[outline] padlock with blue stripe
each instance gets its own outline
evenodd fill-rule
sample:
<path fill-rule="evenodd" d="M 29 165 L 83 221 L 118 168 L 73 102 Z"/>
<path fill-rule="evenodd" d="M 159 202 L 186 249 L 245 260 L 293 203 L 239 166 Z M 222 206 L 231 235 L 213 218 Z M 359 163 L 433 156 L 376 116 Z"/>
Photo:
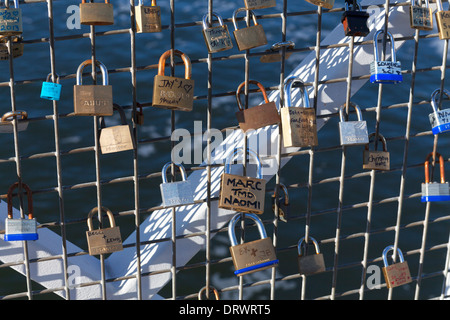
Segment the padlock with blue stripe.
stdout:
<path fill-rule="evenodd" d="M 425 181 L 421 187 L 422 192 L 421 201 L 423 202 L 446 201 L 450 201 L 450 194 L 449 183 L 445 181 L 445 177 L 444 162 L 443 156 L 436 152 L 435 155 L 435 160 L 438 156 L 438 159 L 440 171 L 440 182 L 430 182 L 430 178 L 429 161 L 433 154 L 434 153 L 429 153 L 424 163 L 425 173 Z"/>
<path fill-rule="evenodd" d="M 61 91 L 62 87 L 59 83 L 59 76 L 57 76 L 56 82 L 51 82 L 50 79 L 52 75 L 51 72 L 47 77 L 46 81 L 42 83 L 41 93 L 40 97 L 44 99 L 50 100 L 54 100 L 59 101 L 60 99 Z"/>
<path fill-rule="evenodd" d="M 439 103 L 438 103 L 440 99 L 437 99 L 438 96 L 440 96 L 441 90 L 437 89 L 431 94 L 431 104 L 433 112 L 429 114 L 429 118 L 432 129 L 433 134 L 437 134 L 448 131 L 450 130 L 450 109 L 439 110 Z M 442 94 L 447 96 L 450 100 L 450 95 L 448 91 L 444 89 Z"/>
<path fill-rule="evenodd" d="M 401 63 L 396 60 L 395 44 L 393 36 L 390 32 L 386 32 L 391 44 L 391 61 L 387 60 L 380 60 L 378 52 L 378 36 L 386 31 L 383 30 L 378 30 L 374 36 L 374 61 L 371 62 L 370 67 L 370 74 L 371 72 L 370 81 L 373 83 L 397 83 L 402 82 L 403 79 L 401 71 Z"/>

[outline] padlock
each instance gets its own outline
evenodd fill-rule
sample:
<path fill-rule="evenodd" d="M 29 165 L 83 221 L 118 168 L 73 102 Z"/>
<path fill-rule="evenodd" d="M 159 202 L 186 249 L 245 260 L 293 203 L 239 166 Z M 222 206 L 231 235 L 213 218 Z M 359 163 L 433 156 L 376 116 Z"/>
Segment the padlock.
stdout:
<path fill-rule="evenodd" d="M 59 82 L 59 77 L 60 76 L 56 75 L 56 82 L 52 82 L 50 81 L 52 76 L 51 72 L 47 77 L 45 82 L 42 83 L 41 93 L 40 97 L 44 99 L 50 100 L 54 100 L 59 101 L 60 99 L 61 92 L 62 86 Z"/>
<path fill-rule="evenodd" d="M 172 50 L 169 50 L 162 54 L 159 60 L 158 73 L 154 78 L 153 101 L 152 105 L 155 107 L 183 111 L 192 111 L 193 107 L 194 89 L 194 80 L 191 79 L 191 63 L 189 57 L 179 50 L 174 50 L 173 55 L 180 56 L 184 63 L 185 67 L 185 78 L 181 78 L 164 75 L 165 69 L 165 63 L 167 58 L 170 57 Z"/>
<path fill-rule="evenodd" d="M 14 128 L 13 125 L 13 119 L 16 119 L 17 129 L 18 132 L 26 130 L 28 126 L 27 113 L 27 112 L 22 110 L 18 110 L 16 111 L 12 111 L 5 113 L 2 117 L 0 121 L 0 133 L 13 133 Z"/>
<path fill-rule="evenodd" d="M 214 294 L 216 300 L 219 300 L 219 294 L 216 288 L 213 287 L 209 287 L 209 289 L 207 293 L 209 293 L 209 291 L 212 291 Z M 198 296 L 198 300 L 202 300 L 202 296 L 203 292 L 206 292 L 207 287 L 205 286 L 199 291 Z M 208 294 L 206 294 L 207 296 L 208 298 Z"/>
<path fill-rule="evenodd" d="M 237 44 L 240 51 L 248 50 L 254 48 L 268 44 L 267 43 L 267 39 L 262 25 L 258 24 L 254 13 L 251 9 L 247 11 L 251 17 L 255 25 L 246 27 L 247 28 L 238 29 L 236 19 L 236 17 L 239 12 L 246 11 L 245 8 L 240 8 L 235 10 L 232 17 L 234 28 L 233 34 L 235 38 Z"/>
<path fill-rule="evenodd" d="M 345 1 L 345 11 L 341 17 L 341 21 L 343 25 L 345 34 L 347 36 L 359 36 L 363 37 L 367 35 L 370 31 L 368 27 L 367 22 L 370 15 L 366 12 L 361 10 L 360 6 L 356 0 L 350 0 L 350 1 Z M 352 6 L 350 11 L 349 9 L 349 3 L 351 1 Z"/>
<path fill-rule="evenodd" d="M 230 250 L 231 255 L 235 269 L 234 275 L 240 276 L 274 267 L 278 265 L 278 261 L 272 241 L 267 235 L 262 221 L 254 214 L 245 214 L 244 218 L 249 218 L 254 221 L 258 229 L 260 235 L 260 239 L 252 241 L 246 243 L 238 244 L 235 233 L 235 227 L 237 223 L 241 218 L 242 213 L 236 213 L 230 221 L 228 227 L 228 233 L 231 245 Z"/>
<path fill-rule="evenodd" d="M 387 60 L 380 60 L 378 52 L 378 36 L 386 31 L 383 30 L 378 30 L 374 36 L 374 60 L 370 64 L 370 74 L 371 72 L 370 81 L 373 83 L 400 83 L 403 79 L 401 71 L 401 63 L 396 60 L 395 44 L 394 39 L 391 33 L 387 31 L 387 35 L 390 40 L 391 44 L 391 61 Z"/>
<path fill-rule="evenodd" d="M 249 10 L 260 9 L 274 7 L 276 6 L 276 0 L 244 0 L 245 6 L 246 9 Z"/>
<path fill-rule="evenodd" d="M 99 141 L 102 154 L 106 154 L 111 153 L 129 150 L 133 150 L 135 147 L 135 143 L 132 134 L 130 125 L 127 122 L 125 114 L 122 108 L 119 105 L 115 104 L 113 106 L 114 110 L 117 110 L 120 116 L 121 122 L 122 124 L 110 127 L 105 127 L 105 121 L 104 117 L 99 117 L 100 125 L 100 134 Z"/>
<path fill-rule="evenodd" d="M 208 25 L 208 14 L 203 15 L 203 23 L 202 21 L 203 30 L 202 30 L 205 42 L 209 53 L 219 52 L 233 48 L 233 44 L 228 29 L 227 25 L 224 24 L 221 16 L 214 12 L 211 12 L 211 19 L 215 16 L 219 24 L 218 26 L 213 26 L 213 21 Z"/>
<path fill-rule="evenodd" d="M 194 188 L 190 180 L 187 179 L 187 175 L 185 169 L 182 164 L 176 164 L 172 162 L 168 162 L 163 166 L 162 171 L 162 183 L 160 184 L 160 188 L 163 205 L 165 207 L 169 206 L 173 206 L 193 204 L 194 200 Z M 178 167 L 181 173 L 182 181 L 174 182 L 168 182 L 167 177 L 167 169 L 172 165 Z"/>
<path fill-rule="evenodd" d="M 432 10 L 429 6 L 429 1 L 425 0 L 425 7 L 415 4 L 415 0 L 411 0 L 410 13 L 410 24 L 411 28 L 415 29 L 424 30 L 433 30 L 433 25 Z"/>
<path fill-rule="evenodd" d="M 411 277 L 410 272 L 407 261 L 405 261 L 401 249 L 397 248 L 398 257 L 401 262 L 389 265 L 387 259 L 387 253 L 392 250 L 394 250 L 394 246 L 390 245 L 383 250 L 382 258 L 383 256 L 384 267 L 382 268 L 384 277 L 386 282 L 387 288 L 392 288 L 396 287 L 412 282 L 412 278 Z"/>
<path fill-rule="evenodd" d="M 0 8 L 0 35 L 7 36 L 11 36 L 18 35 L 22 34 L 23 30 L 22 13 L 19 7 L 19 0 L 14 0 L 14 8 Z M 5 0 L 5 5 L 7 1 L 10 0 Z"/>
<path fill-rule="evenodd" d="M 363 169 L 375 170 L 379 170 L 390 171 L 390 154 L 387 150 L 387 145 L 386 140 L 382 134 L 378 134 L 378 139 L 382 144 L 383 151 L 373 150 L 369 150 L 369 145 L 372 137 L 376 137 L 376 133 L 370 133 L 369 136 L 369 144 L 366 144 L 365 148 L 363 152 Z"/>
<path fill-rule="evenodd" d="M 316 112 L 314 108 L 310 107 L 308 94 L 303 82 L 294 76 L 290 76 L 285 81 L 284 87 L 286 98 L 286 105 L 280 108 L 281 121 L 283 140 L 283 144 L 285 148 L 292 147 L 301 147 L 314 146 L 318 145 L 317 127 L 316 120 Z M 301 93 L 302 93 L 303 107 L 291 106 L 291 92 L 293 87 L 296 88 L 300 88 Z"/>
<path fill-rule="evenodd" d="M 28 219 L 13 219 L 12 191 L 19 187 L 19 183 L 17 182 L 10 186 L 8 191 L 7 198 L 8 216 L 5 221 L 5 231 L 4 240 L 7 241 L 38 240 L 37 224 L 36 220 L 33 215 L 32 192 L 28 185 L 22 183 L 22 187 L 26 190 L 27 195 L 28 209 Z"/>
<path fill-rule="evenodd" d="M 450 109 L 439 110 L 439 101 L 438 97 L 440 96 L 441 90 L 437 89 L 432 93 L 430 102 L 433 112 L 429 114 L 429 119 L 432 129 L 432 134 L 437 134 L 449 131 L 450 129 Z M 444 89 L 442 94 L 447 96 L 450 100 L 450 93 Z"/>
<path fill-rule="evenodd" d="M 240 153 L 244 153 L 242 148 L 235 148 L 231 156 L 226 159 L 224 171 L 221 178 L 221 184 L 218 207 L 241 212 L 261 214 L 264 212 L 265 193 L 266 181 L 262 177 L 262 170 L 260 160 L 258 156 L 253 150 L 247 149 L 247 154 L 255 160 L 257 167 L 257 178 L 250 177 L 231 174 L 231 165 Z"/>
<path fill-rule="evenodd" d="M 339 111 L 340 119 L 339 125 L 340 143 L 342 146 L 357 145 L 365 144 L 369 143 L 367 127 L 367 123 L 363 120 L 361 111 L 359 107 L 354 103 L 350 102 L 350 106 L 354 107 L 356 111 L 358 120 L 356 121 L 344 121 L 344 114 L 345 104 L 341 106 Z"/>
<path fill-rule="evenodd" d="M 113 5 L 107 0 L 103 3 L 97 3 L 93 2 L 91 3 L 87 3 L 86 0 L 82 0 L 82 2 L 79 7 L 80 9 L 80 23 L 84 25 L 110 25 L 114 24 L 114 20 Z"/>
<path fill-rule="evenodd" d="M 19 36 L 12 36 L 11 39 L 12 50 L 12 54 L 13 58 L 16 58 L 22 56 L 24 51 L 23 37 Z M 8 60 L 9 58 L 8 43 L 8 36 L 0 36 L 0 60 Z"/>
<path fill-rule="evenodd" d="M 443 40 L 450 39 L 450 10 L 444 11 L 443 8 L 441 0 L 436 0 L 437 6 L 437 10 L 435 14 L 439 36 L 440 40 Z"/>
<path fill-rule="evenodd" d="M 152 0 L 151 6 L 143 6 L 143 0 L 139 0 L 138 6 L 135 6 L 136 28 L 136 33 L 153 33 L 162 31 L 161 16 L 161 10 L 159 5 L 157 7 L 156 0 Z"/>
<path fill-rule="evenodd" d="M 93 208 L 89 213 L 87 220 L 88 230 L 86 233 L 89 255 L 93 255 L 106 254 L 123 250 L 122 238 L 121 237 L 120 228 L 116 225 L 115 220 L 113 214 L 110 209 L 102 206 L 101 208 L 101 212 L 105 212 L 107 215 L 109 220 L 110 226 L 109 228 L 94 229 L 92 219 L 94 214 L 98 213 L 98 207 Z"/>
<path fill-rule="evenodd" d="M 286 41 L 282 42 L 278 42 L 273 44 L 270 48 L 265 51 L 265 55 L 261 56 L 260 61 L 260 62 L 264 63 L 268 63 L 277 62 L 281 61 L 282 48 L 285 47 L 285 59 L 287 60 L 292 54 L 293 53 L 289 50 L 293 50 L 295 47 L 295 43 L 292 41 Z M 274 52 L 278 52 L 275 55 Z"/>
<path fill-rule="evenodd" d="M 430 176 L 429 161 L 433 154 L 432 152 L 428 154 L 424 163 L 425 177 L 425 182 L 421 186 L 422 193 L 421 200 L 422 202 L 445 201 L 450 201 L 450 196 L 449 183 L 445 181 L 445 176 L 444 159 L 440 154 L 436 152 L 434 156 L 439 157 L 440 175 L 440 182 L 430 182 Z"/>
<path fill-rule="evenodd" d="M 280 191 L 281 189 L 284 195 L 285 196 L 281 196 L 279 193 L 277 198 L 275 190 L 271 197 L 272 203 L 272 209 L 275 213 L 275 203 L 278 208 L 278 219 L 279 219 L 284 222 L 287 222 L 289 217 L 290 211 L 290 207 L 289 196 L 287 188 L 284 184 L 280 183 L 278 186 Z"/>
<path fill-rule="evenodd" d="M 312 241 L 314 245 L 316 253 L 311 255 L 306 255 L 306 246 L 309 244 L 305 241 L 305 237 L 302 237 L 299 241 L 297 246 L 298 252 L 298 261 L 299 273 L 305 275 L 309 275 L 324 272 L 325 270 L 325 264 L 323 255 L 320 251 L 318 243 L 313 237 L 307 238 Z M 303 252 L 303 247 L 305 247 L 305 255 Z"/>
<path fill-rule="evenodd" d="M 240 84 L 236 91 L 236 98 L 239 111 L 235 113 L 240 128 L 243 132 L 247 132 L 249 130 L 255 130 L 267 126 L 277 124 L 280 122 L 280 118 L 275 102 L 271 101 L 269 102 L 266 91 L 263 85 L 259 82 L 255 80 L 249 80 L 248 83 L 257 85 L 259 89 L 258 92 L 261 91 L 263 95 L 265 103 L 245 109 L 244 108 L 241 101 L 240 96 L 242 90 L 245 86 L 245 81 Z"/>
<path fill-rule="evenodd" d="M 76 77 L 76 84 L 74 87 L 74 111 L 75 115 L 84 116 L 111 116 L 113 113 L 113 96 L 112 87 L 109 83 L 108 74 L 108 70 L 104 64 L 97 60 L 95 65 L 99 67 L 103 77 L 103 81 L 102 85 L 82 85 L 82 70 L 88 65 L 92 65 L 92 60 L 89 59 L 80 64 L 77 70 Z"/>
<path fill-rule="evenodd" d="M 332 9 L 334 5 L 335 0 L 306 0 L 306 1 L 318 6 L 320 6 L 327 9 Z"/>

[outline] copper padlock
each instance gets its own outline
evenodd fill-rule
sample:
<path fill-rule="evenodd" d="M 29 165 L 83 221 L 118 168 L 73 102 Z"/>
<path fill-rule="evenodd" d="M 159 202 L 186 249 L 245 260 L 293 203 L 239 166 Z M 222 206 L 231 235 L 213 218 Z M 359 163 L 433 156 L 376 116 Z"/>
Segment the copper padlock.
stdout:
<path fill-rule="evenodd" d="M 442 40 L 450 39 L 450 10 L 444 11 L 443 8 L 441 0 L 437 0 L 437 6 L 438 10 L 435 13 L 436 20 L 437 24 L 437 28 L 439 33 L 439 37 L 441 41 Z"/>
<path fill-rule="evenodd" d="M 80 7 L 80 23 L 84 25 L 110 25 L 114 24 L 114 20 L 113 7 L 109 0 L 107 0 L 103 3 L 97 3 L 93 2 L 91 3 L 87 3 L 86 0 L 82 0 L 82 2 L 79 7 Z"/>
<path fill-rule="evenodd" d="M 372 133 L 368 135 L 369 139 L 369 144 L 366 144 L 363 153 L 363 169 L 375 170 L 379 170 L 390 171 L 390 155 L 387 149 L 387 145 L 386 140 L 382 134 L 378 134 L 378 139 L 382 144 L 383 151 L 373 150 L 369 150 L 369 145 L 371 141 L 371 138 L 375 137 L 376 133 Z"/>
<path fill-rule="evenodd" d="M 280 121 L 280 116 L 277 109 L 276 105 L 274 101 L 269 102 L 266 91 L 263 85 L 259 82 L 255 80 L 249 80 L 248 83 L 257 85 L 259 89 L 258 92 L 261 91 L 263 95 L 265 103 L 245 109 L 243 108 L 240 96 L 242 90 L 245 86 L 245 81 L 240 84 L 236 91 L 236 98 L 239 111 L 235 114 L 238 121 L 240 127 L 243 132 L 247 132 L 249 130 L 254 130 L 270 125 L 278 124 Z"/>
<path fill-rule="evenodd" d="M 289 50 L 293 50 L 295 47 L 295 43 L 292 41 L 286 41 L 282 42 L 278 42 L 273 44 L 270 48 L 265 51 L 265 55 L 261 56 L 260 61 L 263 63 L 268 63 L 277 62 L 281 61 L 282 53 L 282 48 L 286 47 L 285 52 L 285 59 L 288 59 L 292 54 L 293 53 Z M 277 54 L 274 53 L 276 52 Z"/>
<path fill-rule="evenodd" d="M 262 46 L 267 44 L 267 39 L 262 25 L 258 24 L 254 12 L 251 10 L 246 11 L 250 14 L 255 25 L 244 28 L 238 29 L 236 19 L 238 13 L 247 10 L 244 8 L 240 8 L 235 10 L 232 17 L 234 28 L 233 34 L 235 38 L 237 44 L 240 51 L 248 50 L 257 47 Z"/>
<path fill-rule="evenodd" d="M 309 275 L 324 272 L 325 270 L 325 266 L 323 254 L 320 251 L 318 243 L 312 236 L 308 238 L 314 243 L 316 253 L 311 255 L 306 255 L 306 248 L 307 244 L 303 236 L 299 241 L 297 246 L 298 252 L 298 265 L 300 274 Z M 302 247 L 305 247 L 305 256 L 303 251 Z"/>
<path fill-rule="evenodd" d="M 173 50 L 173 55 L 180 56 L 184 63 L 185 67 L 185 78 L 181 78 L 164 75 L 165 69 L 165 63 L 167 58 L 171 56 L 172 50 L 169 50 L 162 54 L 159 60 L 158 73 L 154 78 L 153 100 L 152 105 L 155 107 L 183 111 L 192 111 L 193 107 L 194 80 L 191 79 L 191 63 L 189 57 L 184 53 L 178 50 Z"/>
<path fill-rule="evenodd" d="M 153 33 L 162 31 L 161 16 L 161 10 L 159 5 L 158 7 L 155 0 L 151 0 L 151 6 L 143 6 L 143 0 L 139 0 L 139 4 L 135 8 L 136 30 L 137 33 Z"/>
<path fill-rule="evenodd" d="M 244 0 L 245 7 L 247 10 L 260 9 L 274 7 L 276 6 L 276 0 Z"/>
<path fill-rule="evenodd" d="M 103 154 L 105 154 L 123 151 L 132 150 L 135 148 L 135 143 L 132 134 L 130 125 L 127 122 L 125 114 L 122 108 L 119 105 L 115 104 L 113 106 L 114 110 L 118 111 L 121 120 L 121 124 L 119 125 L 109 127 L 105 127 L 105 121 L 104 117 L 99 117 L 100 127 L 100 135 L 99 140 L 101 152 Z"/>
<path fill-rule="evenodd" d="M 412 282 L 412 280 L 409 269 L 408 264 L 404 259 L 402 252 L 398 247 L 397 249 L 398 257 L 401 262 L 389 265 L 387 259 L 387 253 L 392 250 L 394 250 L 394 246 L 390 245 L 384 249 L 383 253 L 383 257 L 384 267 L 382 268 L 384 277 L 385 277 L 386 284 L 388 288 L 392 288 L 396 287 Z"/>
<path fill-rule="evenodd" d="M 28 115 L 26 111 L 18 110 L 14 111 L 11 111 L 4 114 L 1 119 L 0 124 L 0 133 L 13 133 L 13 119 L 16 119 L 17 130 L 18 132 L 23 131 L 27 129 L 28 125 L 27 117 Z"/>
<path fill-rule="evenodd" d="M 92 219 L 94 214 L 98 213 L 98 207 L 95 207 L 89 212 L 87 220 L 88 228 L 89 229 L 86 233 L 87 240 L 89 252 L 90 255 L 106 254 L 123 250 L 123 246 L 119 227 L 116 226 L 115 221 L 113 214 L 109 209 L 105 207 L 101 207 L 101 211 L 106 213 L 108 217 L 110 225 L 110 228 L 103 228 L 94 230 L 93 225 Z"/>

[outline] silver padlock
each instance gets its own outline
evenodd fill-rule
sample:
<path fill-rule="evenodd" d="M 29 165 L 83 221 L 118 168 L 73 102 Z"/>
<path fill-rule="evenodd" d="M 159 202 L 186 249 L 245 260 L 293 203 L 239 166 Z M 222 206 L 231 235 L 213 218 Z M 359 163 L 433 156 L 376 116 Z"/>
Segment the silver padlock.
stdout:
<path fill-rule="evenodd" d="M 429 153 L 424 163 L 425 173 L 425 183 L 421 184 L 422 193 L 421 202 L 444 201 L 450 201 L 450 194 L 449 183 L 445 181 L 444 159 L 440 154 L 436 152 L 434 156 L 439 157 L 440 175 L 440 182 L 430 182 L 429 161 L 433 154 L 434 153 Z"/>
<path fill-rule="evenodd" d="M 357 121 L 344 121 L 344 112 L 345 104 L 341 106 L 339 111 L 340 119 L 339 126 L 340 142 L 342 146 L 357 145 L 365 144 L 369 143 L 367 125 L 366 121 L 363 120 L 361 111 L 359 107 L 354 103 L 350 102 L 350 106 L 354 107 L 356 111 L 358 119 Z"/>
<path fill-rule="evenodd" d="M 401 63 L 396 60 L 395 44 L 394 39 L 391 33 L 389 32 L 386 33 L 391 43 L 391 60 L 380 60 L 378 52 L 378 39 L 379 35 L 385 32 L 384 30 L 378 30 L 374 36 L 374 61 L 371 62 L 370 67 L 370 74 L 371 72 L 370 81 L 373 83 L 397 83 L 402 82 L 403 79 L 401 71 Z"/>
<path fill-rule="evenodd" d="M 436 89 L 431 96 L 431 105 L 433 112 L 429 114 L 429 119 L 432 129 L 432 134 L 437 134 L 449 131 L 450 129 L 450 109 L 439 110 L 439 106 L 437 97 L 440 95 L 441 91 L 440 89 Z M 444 89 L 442 94 L 447 96 L 450 100 L 450 95 L 448 91 Z"/>
<path fill-rule="evenodd" d="M 218 26 L 213 26 L 213 22 L 212 20 L 209 26 L 208 21 L 208 14 L 204 14 L 202 23 L 203 27 L 203 34 L 206 45 L 209 53 L 214 53 L 219 52 L 233 48 L 233 44 L 229 32 L 227 25 L 224 24 L 221 16 L 214 12 L 211 13 L 211 19 L 215 16 L 219 24 Z"/>
<path fill-rule="evenodd" d="M 194 200 L 194 189 L 191 183 L 187 178 L 186 172 L 184 168 L 181 164 L 176 164 L 172 162 L 167 162 L 164 166 L 162 170 L 162 184 L 160 184 L 160 187 L 163 204 L 164 207 L 170 206 L 181 205 L 193 204 Z M 172 182 L 168 182 L 167 177 L 167 170 L 172 164 L 178 167 L 181 173 L 182 179 L 184 181 Z"/>
<path fill-rule="evenodd" d="M 308 238 L 314 243 L 316 253 L 311 255 L 304 255 L 303 252 L 302 247 L 308 245 L 305 241 L 305 237 L 302 237 L 299 241 L 297 246 L 298 252 L 298 265 L 300 274 L 309 275 L 319 273 L 325 271 L 325 266 L 323 254 L 320 251 L 318 243 L 312 236 Z"/>
<path fill-rule="evenodd" d="M 14 118 L 18 121 L 16 121 L 17 127 L 18 132 L 26 130 L 28 126 L 27 116 L 28 116 L 26 111 L 20 110 L 15 110 L 17 111 L 12 111 L 5 113 L 2 117 L 0 121 L 0 133 L 13 133 L 13 120 Z"/>

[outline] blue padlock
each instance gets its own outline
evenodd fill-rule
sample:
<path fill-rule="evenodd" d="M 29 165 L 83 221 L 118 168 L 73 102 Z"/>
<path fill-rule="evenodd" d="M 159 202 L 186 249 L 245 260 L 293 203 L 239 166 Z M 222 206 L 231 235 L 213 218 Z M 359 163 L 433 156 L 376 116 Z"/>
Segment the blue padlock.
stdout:
<path fill-rule="evenodd" d="M 432 129 L 432 134 L 437 134 L 448 131 L 450 130 L 450 109 L 439 110 L 439 107 L 437 97 L 441 93 L 440 89 L 436 89 L 431 96 L 431 105 L 433 109 L 433 112 L 429 114 L 429 118 Z M 450 100 L 450 95 L 447 90 L 443 90 L 442 94 L 447 96 Z"/>
<path fill-rule="evenodd" d="M 46 81 L 42 83 L 41 95 L 40 96 L 41 98 L 49 100 L 54 100 L 59 101 L 60 99 L 61 91 L 62 87 L 59 83 L 59 76 L 57 76 L 56 84 L 55 82 L 51 82 L 50 79 L 52 75 L 50 73 L 47 77 Z"/>
<path fill-rule="evenodd" d="M 378 36 L 386 31 L 382 30 L 378 30 L 374 36 L 374 61 L 371 62 L 370 67 L 370 74 L 371 72 L 370 81 L 373 83 L 397 83 L 402 82 L 403 79 L 401 71 L 401 63 L 396 60 L 395 46 L 394 39 L 391 33 L 387 31 L 387 35 L 391 43 L 391 61 L 387 60 L 379 60 L 378 49 Z"/>

